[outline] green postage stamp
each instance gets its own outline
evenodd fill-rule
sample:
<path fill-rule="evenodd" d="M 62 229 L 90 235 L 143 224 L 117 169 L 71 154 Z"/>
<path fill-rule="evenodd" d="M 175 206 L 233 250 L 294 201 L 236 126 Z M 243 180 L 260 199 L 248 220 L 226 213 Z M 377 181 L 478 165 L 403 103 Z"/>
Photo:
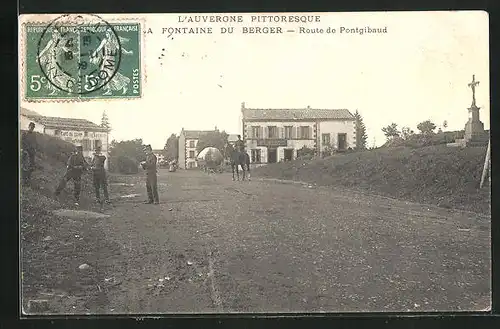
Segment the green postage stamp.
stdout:
<path fill-rule="evenodd" d="M 107 22 L 96 15 L 88 14 L 69 14 L 59 16 L 52 20 L 44 23 L 38 22 L 25 22 L 22 27 L 24 35 L 21 45 L 24 49 L 20 56 L 24 56 L 22 76 L 24 93 L 24 100 L 29 101 L 64 100 L 73 101 L 99 99 L 128 98 L 140 98 L 142 94 L 141 49 L 141 27 L 139 22 Z"/>

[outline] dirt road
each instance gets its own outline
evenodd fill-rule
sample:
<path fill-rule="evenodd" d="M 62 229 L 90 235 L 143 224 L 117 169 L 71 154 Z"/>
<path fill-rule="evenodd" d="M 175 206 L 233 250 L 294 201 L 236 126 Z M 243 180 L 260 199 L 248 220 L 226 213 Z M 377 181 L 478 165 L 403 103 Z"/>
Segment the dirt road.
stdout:
<path fill-rule="evenodd" d="M 162 170 L 159 177 L 160 205 L 145 205 L 146 194 L 143 177 L 114 177 L 110 186 L 114 206 L 104 211 L 111 217 L 96 220 L 96 227 L 107 244 L 116 246 L 94 257 L 94 263 L 107 282 L 116 282 L 106 289 L 106 295 L 100 304 L 89 311 L 102 313 L 295 312 L 416 311 L 479 310 L 490 307 L 490 219 L 481 215 L 409 203 L 346 191 L 267 181 L 233 182 L 228 174 L 209 175 L 196 171 L 180 171 L 172 174 Z"/>

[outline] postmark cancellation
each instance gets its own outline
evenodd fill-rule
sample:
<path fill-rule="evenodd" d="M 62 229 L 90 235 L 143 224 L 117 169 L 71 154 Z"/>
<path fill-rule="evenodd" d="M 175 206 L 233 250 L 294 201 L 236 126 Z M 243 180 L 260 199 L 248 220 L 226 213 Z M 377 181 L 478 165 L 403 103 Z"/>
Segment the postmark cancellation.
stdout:
<path fill-rule="evenodd" d="M 142 96 L 143 72 L 141 65 L 141 21 L 107 21 L 94 14 L 68 14 L 59 16 L 49 21 L 37 21 L 26 19 L 21 25 L 21 33 L 23 37 L 20 41 L 21 64 L 22 69 L 20 90 L 25 101 L 71 101 L 138 98 Z"/>

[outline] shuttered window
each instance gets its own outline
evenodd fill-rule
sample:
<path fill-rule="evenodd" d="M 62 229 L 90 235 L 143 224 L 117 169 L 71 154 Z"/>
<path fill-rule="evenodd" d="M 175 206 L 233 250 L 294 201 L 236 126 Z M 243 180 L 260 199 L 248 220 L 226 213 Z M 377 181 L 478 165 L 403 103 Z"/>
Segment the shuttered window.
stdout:
<path fill-rule="evenodd" d="M 293 137 L 293 127 L 291 126 L 285 126 L 284 129 L 285 133 L 284 131 L 284 138 L 288 139 L 292 139 Z"/>
<path fill-rule="evenodd" d="M 269 126 L 267 127 L 268 131 L 268 138 L 278 138 L 278 131 L 276 126 Z"/>
<path fill-rule="evenodd" d="M 258 126 L 252 126 L 251 131 L 252 131 L 251 134 L 251 138 L 260 138 L 261 134 L 260 133 L 260 127 Z"/>
<path fill-rule="evenodd" d="M 252 149 L 251 152 L 251 162 L 254 163 L 260 163 L 261 161 L 261 150 L 259 149 Z"/>
<path fill-rule="evenodd" d="M 311 127 L 307 126 L 301 126 L 299 130 L 299 135 L 301 139 L 310 139 L 311 137 Z"/>
<path fill-rule="evenodd" d="M 330 145 L 330 134 L 328 133 L 323 133 L 322 136 L 322 144 L 325 145 Z"/>

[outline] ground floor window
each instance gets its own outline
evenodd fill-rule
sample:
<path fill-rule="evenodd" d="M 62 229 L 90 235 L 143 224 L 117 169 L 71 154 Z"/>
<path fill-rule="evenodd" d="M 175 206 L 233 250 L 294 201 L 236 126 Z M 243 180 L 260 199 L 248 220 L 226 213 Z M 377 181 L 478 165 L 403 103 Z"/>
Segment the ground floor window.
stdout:
<path fill-rule="evenodd" d="M 293 160 L 293 156 L 295 151 L 294 149 L 284 149 L 284 161 L 289 161 Z"/>
<path fill-rule="evenodd" d="M 252 149 L 251 152 L 251 162 L 254 163 L 260 163 L 261 161 L 261 150 L 259 149 Z"/>
<path fill-rule="evenodd" d="M 103 148 L 102 147 L 102 143 L 101 140 L 94 140 L 94 147 L 93 145 L 94 150 L 98 148 L 99 147 Z"/>

